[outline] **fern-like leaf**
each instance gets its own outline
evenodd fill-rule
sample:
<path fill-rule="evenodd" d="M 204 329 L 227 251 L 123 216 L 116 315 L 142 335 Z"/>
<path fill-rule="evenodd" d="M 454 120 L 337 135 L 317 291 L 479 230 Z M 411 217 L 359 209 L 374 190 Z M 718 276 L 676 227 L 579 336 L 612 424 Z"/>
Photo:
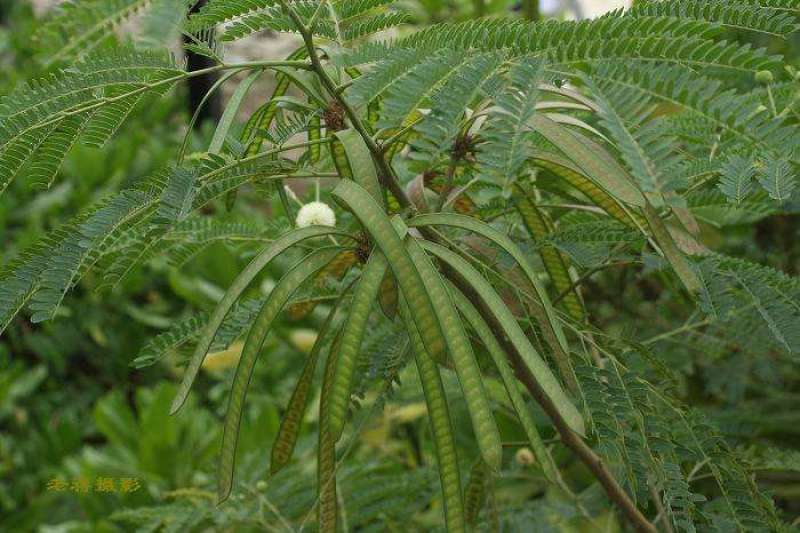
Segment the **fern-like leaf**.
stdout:
<path fill-rule="evenodd" d="M 516 61 L 508 73 L 509 83 L 507 88 L 495 98 L 496 107 L 483 134 L 485 142 L 481 148 L 479 160 L 502 183 L 506 183 L 517 178 L 531 156 L 530 128 L 529 121 L 535 112 L 539 94 L 538 88 L 543 74 L 541 64 L 534 59 L 523 57 Z"/>
<path fill-rule="evenodd" d="M 741 204 L 751 192 L 755 173 L 755 167 L 752 159 L 738 155 L 734 155 L 729 158 L 721 170 L 722 175 L 719 183 L 718 188 L 729 200 L 737 205 Z"/>
<path fill-rule="evenodd" d="M 790 162 L 785 160 L 777 159 L 769 159 L 758 171 L 757 178 L 760 183 L 772 198 L 780 202 L 786 202 L 792 195 L 797 187 L 797 176 Z"/>
<path fill-rule="evenodd" d="M 767 8 L 742 0 L 723 1 L 719 0 L 682 0 L 660 1 L 649 0 L 635 5 L 627 14 L 634 16 L 671 16 L 683 18 L 691 18 L 713 22 L 717 22 L 728 28 L 736 30 L 746 30 L 761 33 L 768 35 L 784 37 L 797 29 L 796 21 L 789 13 Z"/>
<path fill-rule="evenodd" d="M 24 84 L 0 100 L 0 193 L 18 173 L 23 162 L 32 158 L 42 159 L 43 169 L 38 173 L 49 182 L 65 153 L 78 137 L 86 121 L 90 121 L 90 143 L 97 144 L 115 129 L 128 113 L 133 98 L 146 92 L 160 93 L 183 77 L 183 72 L 176 65 L 171 55 L 159 52 L 137 51 L 127 47 L 101 56 L 90 57 L 71 68 L 47 79 Z M 102 115 L 93 116 L 97 110 L 102 110 Z M 47 135 L 47 140 L 40 140 L 41 135 Z"/>

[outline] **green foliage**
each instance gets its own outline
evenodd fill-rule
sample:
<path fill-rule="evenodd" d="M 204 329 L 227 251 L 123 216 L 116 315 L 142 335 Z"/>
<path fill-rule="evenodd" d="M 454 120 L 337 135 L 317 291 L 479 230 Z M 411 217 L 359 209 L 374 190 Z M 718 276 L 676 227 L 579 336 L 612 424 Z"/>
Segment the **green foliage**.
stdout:
<path fill-rule="evenodd" d="M 170 30 L 175 30 L 179 26 L 189 4 L 186 0 L 113 0 L 100 2 L 96 0 L 71 0 L 61 4 L 54 14 L 41 26 L 35 37 L 38 43 L 42 62 L 48 66 L 70 63 L 87 55 L 113 40 L 114 32 L 132 19 L 140 19 L 142 23 L 141 40 L 155 39 L 155 44 L 163 45 L 169 35 Z"/>
<path fill-rule="evenodd" d="M 90 57 L 71 68 L 44 80 L 22 85 L 0 100 L 0 115 L 3 119 L 0 131 L 0 192 L 4 191 L 30 160 L 35 162 L 30 172 L 44 186 L 50 185 L 65 155 L 85 128 L 91 145 L 102 144 L 106 134 L 111 134 L 126 116 L 131 104 L 136 104 L 129 99 L 150 92 L 159 93 L 181 78 L 176 65 L 169 54 L 121 48 L 104 55 Z M 95 110 L 103 108 L 103 115 L 95 117 Z"/>
<path fill-rule="evenodd" d="M 0 275 L 0 326 L 13 353 L 53 353 L 67 319 L 83 324 L 92 309 L 115 309 L 159 333 L 113 357 L 163 381 L 162 371 L 186 360 L 180 384 L 93 393 L 94 418 L 86 429 L 64 425 L 66 447 L 48 465 L 57 474 L 88 472 L 146 477 L 149 490 L 128 501 L 135 509 L 111 511 L 111 500 L 79 497 L 92 528 L 133 527 L 171 530 L 303 528 L 316 516 L 319 530 L 449 529 L 522 530 L 534 520 L 545 530 L 634 527 L 644 531 L 781 531 L 797 514 L 784 487 L 759 473 L 797 470 L 790 441 L 757 413 L 794 409 L 800 322 L 796 233 L 798 153 L 797 76 L 785 58 L 752 44 L 795 39 L 800 13 L 789 0 L 642 2 L 596 19 L 531 21 L 505 17 L 447 22 L 408 31 L 405 5 L 388 0 L 211 0 L 187 20 L 184 0 L 70 1 L 36 33 L 42 78 L 21 84 L 0 101 L 0 191 L 14 200 L 29 184 L 55 192 L 80 180 L 67 170 L 75 154 L 110 151 L 141 111 L 180 82 L 215 73 L 236 84 L 212 136 L 184 138 L 176 164 L 131 171 L 76 206 L 45 236 L 8 254 Z M 24 401 L 55 382 L 42 362 L 28 376 L 19 362 L 0 372 L 1 421 L 14 420 L 16 435 L 32 434 L 18 414 Z M 304 45 L 285 60 L 227 61 L 215 35 L 229 44 L 265 30 L 299 34 Z M 157 37 L 183 33 L 214 66 L 191 73 L 157 45 Z M 143 28 L 139 37 L 118 43 L 117 32 L 131 21 Z M 31 518 L 16 512 L 10 525 L 22 530 L 42 518 L 40 507 Z M 99 435 L 102 447 L 77 453 L 86 436 Z M 2 490 L 0 504 L 15 508 L 23 496 Z M 106 342 L 101 325 L 86 326 L 99 346 Z M 262 101 L 262 83 L 274 72 L 276 85 Z M 207 474 L 221 437 L 217 476 Z M 193 386 L 205 401 L 185 403 Z M 298 325 L 318 334 L 301 342 Z M 44 502 L 68 509 L 61 494 Z M 10 441 L 0 438 L 0 451 L 10 457 Z M 785 247 L 765 247 L 765 234 Z M 271 465 L 262 451 L 272 442 Z M 319 410 L 305 407 L 317 395 Z M 213 499 L 226 504 L 209 513 Z"/>

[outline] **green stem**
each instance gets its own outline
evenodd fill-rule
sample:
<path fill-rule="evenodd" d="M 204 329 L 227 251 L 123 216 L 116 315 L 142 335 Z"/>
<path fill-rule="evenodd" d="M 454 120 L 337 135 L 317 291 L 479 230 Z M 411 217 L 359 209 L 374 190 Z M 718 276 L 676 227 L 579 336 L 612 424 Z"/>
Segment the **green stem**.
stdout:
<path fill-rule="evenodd" d="M 284 145 L 274 149 L 258 153 L 251 156 L 234 161 L 231 165 L 227 165 L 215 171 L 208 174 L 206 178 L 212 177 L 217 174 L 223 172 L 233 165 L 237 165 L 254 161 L 273 155 L 287 151 L 305 148 L 316 145 L 328 143 L 330 140 L 326 138 L 288 145 Z"/>
<path fill-rule="evenodd" d="M 680 334 L 698 329 L 710 325 L 715 321 L 712 317 L 695 323 L 685 325 L 673 330 L 650 338 L 641 342 L 642 345 L 647 345 L 654 344 L 658 342 L 675 336 Z"/>
<path fill-rule="evenodd" d="M 379 149 L 382 154 L 385 154 L 392 145 L 397 142 L 423 120 L 421 118 L 416 119 L 406 126 L 402 128 L 390 137 L 384 141 L 379 144 Z"/>
<path fill-rule="evenodd" d="M 628 265 L 634 263 L 634 261 L 620 261 L 618 262 L 612 262 L 603 264 L 589 269 L 573 282 L 553 299 L 552 304 L 555 305 L 559 302 L 575 289 L 585 282 L 596 273 L 611 267 L 617 266 Z"/>
<path fill-rule="evenodd" d="M 292 20 L 303 38 L 311 61 L 311 68 L 316 74 L 320 81 L 332 98 L 342 106 L 352 126 L 362 137 L 373 157 L 374 161 L 378 167 L 381 184 L 389 190 L 403 207 L 408 207 L 412 205 L 404 191 L 395 178 L 394 172 L 383 156 L 378 146 L 367 129 L 354 110 L 337 90 L 337 86 L 330 77 L 322 64 L 311 33 L 294 10 L 289 6 L 286 0 L 277 0 Z"/>
<path fill-rule="evenodd" d="M 224 76 L 220 77 L 206 93 L 200 102 L 191 119 L 177 156 L 177 163 L 181 164 L 185 156 L 189 138 L 193 130 L 203 108 L 206 103 L 213 95 L 225 82 L 238 73 L 238 70 L 232 70 Z"/>

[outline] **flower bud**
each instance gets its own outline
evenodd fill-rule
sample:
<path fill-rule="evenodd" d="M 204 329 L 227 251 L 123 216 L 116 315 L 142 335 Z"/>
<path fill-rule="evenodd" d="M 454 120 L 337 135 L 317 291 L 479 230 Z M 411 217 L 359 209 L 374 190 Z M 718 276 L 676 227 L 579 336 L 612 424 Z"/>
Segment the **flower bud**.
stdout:
<path fill-rule="evenodd" d="M 770 84 L 774 82 L 774 76 L 772 72 L 767 70 L 763 70 L 757 72 L 755 76 L 756 81 L 761 84 L 766 85 Z"/>
<path fill-rule="evenodd" d="M 535 464 L 536 460 L 534 455 L 530 449 L 526 447 L 518 449 L 515 455 L 515 459 L 518 464 L 525 467 Z"/>

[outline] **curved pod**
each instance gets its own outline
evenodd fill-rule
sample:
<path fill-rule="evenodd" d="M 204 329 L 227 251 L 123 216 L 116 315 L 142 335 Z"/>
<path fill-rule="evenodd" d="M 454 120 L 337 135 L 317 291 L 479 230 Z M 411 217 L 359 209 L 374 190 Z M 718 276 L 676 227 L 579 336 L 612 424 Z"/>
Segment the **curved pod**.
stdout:
<path fill-rule="evenodd" d="M 439 273 L 416 239 L 408 238 L 406 246 L 412 259 L 419 269 L 425 288 L 429 293 L 447 345 L 448 351 L 453 361 L 464 396 L 479 448 L 487 465 L 494 470 L 499 470 L 502 459 L 502 445 L 493 414 L 483 385 L 483 381 L 478 364 L 462 322 Z"/>
<path fill-rule="evenodd" d="M 400 312 L 405 323 L 423 389 L 436 449 L 440 481 L 445 510 L 445 519 L 448 531 L 457 532 L 465 531 L 465 521 L 460 474 L 454 436 L 447 401 L 438 368 L 427 352 L 406 303 L 401 299 Z"/>
<path fill-rule="evenodd" d="M 371 309 L 378 296 L 380 287 L 388 266 L 385 256 L 376 249 L 371 255 L 362 273 L 354 294 L 346 321 L 342 330 L 338 358 L 334 373 L 327 422 L 330 435 L 336 442 L 341 435 L 346 417 L 357 359 L 361 346 Z"/>
<path fill-rule="evenodd" d="M 582 435 L 586 433 L 583 418 L 545 362 L 535 349 L 504 302 L 491 285 L 474 267 L 454 252 L 437 244 L 426 242 L 423 245 L 425 249 L 450 265 L 466 279 L 502 325 L 505 333 L 522 357 L 526 365 L 551 401 L 555 404 L 562 416 L 573 430 Z M 455 300 L 458 305 L 460 299 L 456 295 Z M 467 312 L 466 318 L 469 320 L 471 313 Z M 466 300 L 459 292 L 462 299 Z"/>
<path fill-rule="evenodd" d="M 253 280 L 273 259 L 292 246 L 310 238 L 332 235 L 350 236 L 349 235 L 327 227 L 317 226 L 310 226 L 289 232 L 275 240 L 252 260 L 233 282 L 213 312 L 200 338 L 187 367 L 184 376 L 171 406 L 170 414 L 175 414 L 184 403 L 217 331 L 235 303 Z"/>
<path fill-rule="evenodd" d="M 420 276 L 393 224 L 378 204 L 363 187 L 349 180 L 340 180 L 332 194 L 354 213 L 386 258 L 400 289 L 410 308 L 414 309 L 413 319 L 419 330 L 428 353 L 438 361 L 444 361 L 446 346 L 430 298 L 425 290 Z"/>
<path fill-rule="evenodd" d="M 231 492 L 237 440 L 246 394 L 256 361 L 274 320 L 297 289 L 308 279 L 332 260 L 343 249 L 340 247 L 326 247 L 310 253 L 294 266 L 278 283 L 272 291 L 252 324 L 243 348 L 230 393 L 224 424 L 223 438 L 219 464 L 218 501 L 224 501 Z"/>

